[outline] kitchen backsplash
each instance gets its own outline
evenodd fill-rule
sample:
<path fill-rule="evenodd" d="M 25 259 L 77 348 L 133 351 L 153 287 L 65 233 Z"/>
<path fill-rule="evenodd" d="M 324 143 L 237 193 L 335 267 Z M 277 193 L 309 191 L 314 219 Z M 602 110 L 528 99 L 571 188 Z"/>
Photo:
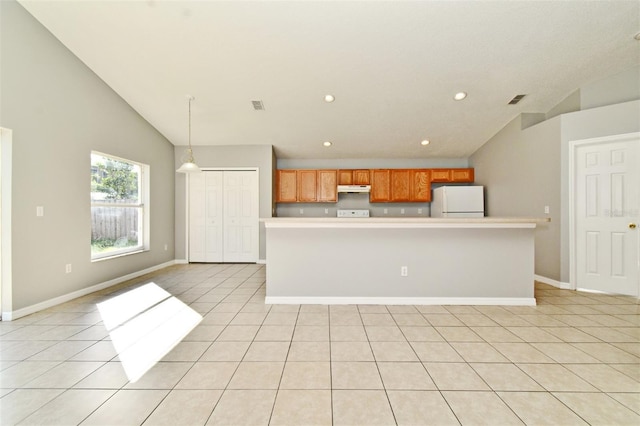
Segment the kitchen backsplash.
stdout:
<path fill-rule="evenodd" d="M 346 193 L 339 194 L 337 203 L 279 203 L 276 208 L 276 217 L 336 217 L 338 209 L 369 209 L 371 217 L 428 217 L 430 214 L 430 203 L 369 203 L 369 194 L 365 193 L 358 194 Z"/>

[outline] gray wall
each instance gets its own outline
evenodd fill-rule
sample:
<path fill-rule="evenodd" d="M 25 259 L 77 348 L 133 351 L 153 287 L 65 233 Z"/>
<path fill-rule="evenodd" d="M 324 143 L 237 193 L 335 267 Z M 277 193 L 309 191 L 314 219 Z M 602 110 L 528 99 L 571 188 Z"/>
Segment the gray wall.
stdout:
<path fill-rule="evenodd" d="M 242 146 L 193 146 L 193 152 L 196 163 L 203 168 L 259 168 L 259 214 L 261 218 L 272 217 L 273 199 L 273 183 L 275 159 L 271 145 L 246 145 Z M 186 260 L 186 174 L 177 174 L 175 181 L 175 192 L 176 196 L 175 213 L 175 252 L 177 260 Z M 260 244 L 259 259 L 264 260 L 266 255 L 266 246 L 264 225 L 260 222 Z M 186 149 L 186 146 L 175 146 L 175 169 L 180 166 L 182 157 Z"/>
<path fill-rule="evenodd" d="M 174 259 L 174 159 L 173 146 L 56 39 L 16 2 L 2 0 L 0 4 L 1 26 L 0 125 L 13 130 L 12 225 L 13 311 L 23 308 Z M 151 165 L 151 246 L 148 252 L 92 263 L 90 249 L 90 153 L 92 149 Z M 36 206 L 44 206 L 45 217 L 36 217 Z M 65 275 L 65 266 L 72 263 L 73 272 Z"/>
<path fill-rule="evenodd" d="M 486 186 L 486 213 L 490 216 L 508 216 L 551 217 L 551 223 L 539 225 L 536 234 L 536 274 L 558 280 L 560 275 L 560 184 L 560 171 L 559 148 L 560 142 L 560 119 L 557 117 L 521 131 L 521 121 L 519 116 L 513 120 L 477 151 L 470 159 L 471 166 L 475 168 L 475 183 Z M 549 206 L 550 215 L 544 215 L 544 206 Z"/>
<path fill-rule="evenodd" d="M 640 131 L 640 102 L 632 99 L 640 98 L 638 86 L 640 79 L 640 68 L 634 68 L 578 89 L 547 114 L 550 119 L 522 130 L 521 118 L 517 117 L 471 156 L 469 160 L 470 166 L 475 168 L 476 183 L 487 186 L 487 212 L 492 216 L 515 215 L 544 216 L 544 205 L 550 206 L 551 223 L 540 228 L 536 235 L 536 274 L 565 283 L 570 282 L 569 251 L 569 181 L 568 177 L 569 159 L 569 142 L 575 140 L 627 133 Z M 575 109 L 579 95 L 581 102 L 579 111 L 570 112 Z"/>
<path fill-rule="evenodd" d="M 337 209 L 369 209 L 371 217 L 416 217 L 423 216 L 428 217 L 430 213 L 430 203 L 369 203 L 367 194 L 339 194 L 337 203 L 278 203 L 275 216 L 282 217 L 335 217 Z M 315 160 L 293 159 L 281 159 L 277 161 L 277 169 L 364 169 L 387 168 L 465 168 L 469 166 L 467 158 L 459 159 L 422 159 L 321 159 Z M 439 184 L 434 184 L 433 187 L 442 186 Z"/>

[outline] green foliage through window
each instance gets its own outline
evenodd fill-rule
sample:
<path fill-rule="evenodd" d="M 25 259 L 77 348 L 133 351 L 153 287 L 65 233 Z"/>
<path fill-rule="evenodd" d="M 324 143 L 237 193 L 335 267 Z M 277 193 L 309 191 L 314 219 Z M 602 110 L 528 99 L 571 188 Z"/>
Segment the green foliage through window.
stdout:
<path fill-rule="evenodd" d="M 139 188 L 138 189 L 139 166 L 109 158 L 92 154 L 92 175 L 91 179 L 92 187 L 92 193 L 103 193 L 106 200 L 115 200 L 132 202 L 136 202 L 138 198 Z"/>

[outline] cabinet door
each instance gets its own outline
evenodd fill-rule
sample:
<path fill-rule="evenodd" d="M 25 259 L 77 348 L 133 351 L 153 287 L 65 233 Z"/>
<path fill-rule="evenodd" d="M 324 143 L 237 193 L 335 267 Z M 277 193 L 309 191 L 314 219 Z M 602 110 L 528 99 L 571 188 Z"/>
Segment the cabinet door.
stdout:
<path fill-rule="evenodd" d="M 296 170 L 277 170 L 276 179 L 276 202 L 297 202 L 297 174 Z"/>
<path fill-rule="evenodd" d="M 353 184 L 353 175 L 352 170 L 338 170 L 338 184 L 341 185 L 349 185 Z"/>
<path fill-rule="evenodd" d="M 432 169 L 431 172 L 431 181 L 434 182 L 450 182 L 451 177 L 450 169 Z"/>
<path fill-rule="evenodd" d="M 411 178 L 412 188 L 411 201 L 418 202 L 431 202 L 431 188 L 430 171 L 425 169 L 416 169 L 411 171 Z"/>
<path fill-rule="evenodd" d="M 297 170 L 297 185 L 298 189 L 297 198 L 298 202 L 315 202 L 317 199 L 316 174 L 316 170 Z"/>
<path fill-rule="evenodd" d="M 411 197 L 411 171 L 403 169 L 392 169 L 391 172 L 391 202 L 406 202 L 410 201 Z"/>
<path fill-rule="evenodd" d="M 222 262 L 224 253 L 223 240 L 224 231 L 223 224 L 223 171 L 207 171 L 206 172 L 189 175 L 189 262 Z"/>
<path fill-rule="evenodd" d="M 386 202 L 390 201 L 391 189 L 391 174 L 389 169 L 379 169 L 377 170 L 371 170 L 371 183 L 370 202 Z"/>
<path fill-rule="evenodd" d="M 451 182 L 474 182 L 474 168 L 467 168 L 465 169 L 451 169 Z"/>
<path fill-rule="evenodd" d="M 223 213 L 224 229 L 223 235 L 224 247 L 223 262 L 257 262 L 259 255 L 259 202 L 258 171 L 224 171 L 223 181 L 224 187 L 224 200 Z"/>
<path fill-rule="evenodd" d="M 353 184 L 358 185 L 369 185 L 370 183 L 370 174 L 369 170 L 353 170 L 352 175 Z"/>
<path fill-rule="evenodd" d="M 337 202 L 337 170 L 317 170 L 317 202 Z"/>

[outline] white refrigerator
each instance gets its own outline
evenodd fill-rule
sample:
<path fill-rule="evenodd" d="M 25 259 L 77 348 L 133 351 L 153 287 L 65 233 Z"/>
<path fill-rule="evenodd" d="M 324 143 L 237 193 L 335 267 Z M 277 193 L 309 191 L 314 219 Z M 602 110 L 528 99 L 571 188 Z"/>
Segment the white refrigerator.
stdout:
<path fill-rule="evenodd" d="M 484 217 L 484 186 L 443 186 L 433 190 L 433 195 L 431 205 L 431 217 Z"/>

